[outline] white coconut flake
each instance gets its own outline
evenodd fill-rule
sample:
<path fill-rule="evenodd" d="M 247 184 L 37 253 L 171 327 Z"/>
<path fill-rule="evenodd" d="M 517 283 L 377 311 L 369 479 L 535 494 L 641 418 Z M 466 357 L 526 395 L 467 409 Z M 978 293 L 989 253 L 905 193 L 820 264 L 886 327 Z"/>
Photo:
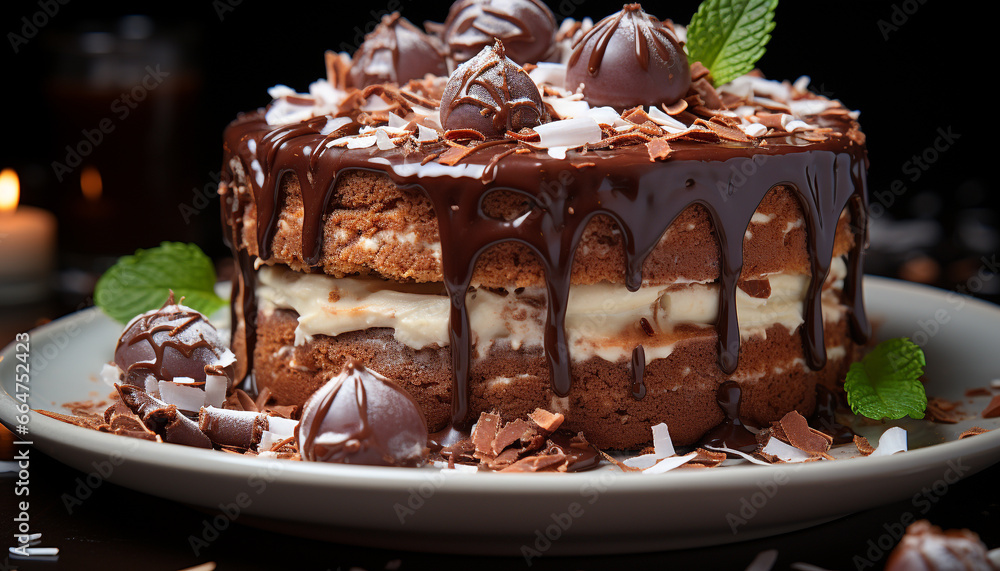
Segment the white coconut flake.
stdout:
<path fill-rule="evenodd" d="M 759 123 L 752 123 L 748 125 L 740 125 L 740 129 L 747 135 L 751 137 L 759 137 L 764 135 L 767 131 L 767 127 Z"/>
<path fill-rule="evenodd" d="M 811 82 L 811 78 L 807 75 L 803 75 L 798 78 L 793 84 L 793 88 L 800 91 L 807 91 L 809 86 Z"/>
<path fill-rule="evenodd" d="M 791 463 L 801 462 L 811 458 L 810 454 L 783 442 L 771 436 L 766 446 L 761 450 L 764 454 L 776 456 L 783 461 Z"/>
<path fill-rule="evenodd" d="M 643 470 L 642 474 L 661 474 L 679 467 L 689 462 L 697 456 L 697 452 L 692 452 L 683 456 L 673 456 L 660 459 L 652 466 Z"/>
<path fill-rule="evenodd" d="M 400 117 L 394 113 L 390 113 L 388 119 L 388 127 L 393 128 L 402 129 L 407 125 L 407 121 Z"/>
<path fill-rule="evenodd" d="M 395 146 L 389 136 L 384 129 L 379 128 L 376 132 L 375 139 L 376 137 L 376 144 L 379 149 L 384 151 L 394 149 Z"/>
<path fill-rule="evenodd" d="M 887 456 L 900 452 L 908 451 L 907 434 L 906 430 L 900 427 L 891 427 L 880 436 L 878 447 L 868 457 Z"/>
<path fill-rule="evenodd" d="M 794 115 L 798 116 L 817 115 L 825 111 L 835 103 L 827 99 L 802 99 L 800 100 L 794 100 L 789 102 L 789 106 Z"/>
<path fill-rule="evenodd" d="M 537 67 L 528 74 L 537 86 L 547 85 L 556 87 L 563 88 L 565 81 L 567 66 L 561 63 L 543 62 L 538 62 Z"/>
<path fill-rule="evenodd" d="M 347 141 L 347 149 L 353 149 L 368 148 L 376 144 L 377 140 L 377 135 L 365 135 L 367 136 L 353 137 Z"/>
<path fill-rule="evenodd" d="M 292 96 L 299 95 L 291 88 L 283 84 L 278 84 L 267 89 L 267 92 L 271 98 L 276 100 L 288 96 Z"/>
<path fill-rule="evenodd" d="M 811 130 L 816 128 L 803 121 L 799 120 L 792 120 L 785 124 L 783 120 L 783 126 L 787 132 L 793 132 L 805 130 Z"/>
<path fill-rule="evenodd" d="M 293 436 L 295 429 L 299 422 L 295 420 L 274 416 L 270 416 L 267 418 L 268 422 L 268 431 L 273 433 L 279 436 L 283 439 Z"/>
<path fill-rule="evenodd" d="M 215 375 L 207 375 L 204 390 L 205 395 L 204 400 L 207 405 L 221 408 L 224 402 L 228 386 L 228 380 L 225 376 Z"/>
<path fill-rule="evenodd" d="M 746 571 L 770 571 L 776 563 L 778 555 L 778 551 L 775 549 L 771 549 L 760 552 L 757 555 L 746 568 Z"/>
<path fill-rule="evenodd" d="M 205 399 L 206 393 L 202 389 L 183 385 L 167 381 L 159 381 L 158 386 L 161 400 L 169 404 L 174 404 L 178 409 L 186 411 L 199 411 L 205 404 Z"/>
<path fill-rule="evenodd" d="M 676 454 L 666 423 L 660 423 L 652 427 L 654 452 L 651 454 L 647 454 L 629 458 L 624 461 L 625 465 L 633 468 L 646 469 L 652 467 L 658 460 L 677 455 Z"/>
<path fill-rule="evenodd" d="M 581 117 L 577 118 L 556 121 L 534 127 L 535 132 L 539 134 L 540 140 L 537 145 L 544 148 L 561 147 L 578 147 L 588 143 L 595 143 L 600 141 L 602 137 L 602 132 L 596 120 L 590 117 Z"/>
<path fill-rule="evenodd" d="M 547 150 L 547 154 L 554 159 L 561 160 L 566 158 L 566 153 L 569 147 L 561 146 L 551 147 Z"/>
<path fill-rule="evenodd" d="M 571 97 L 548 97 L 544 98 L 545 103 L 549 104 L 557 115 L 564 120 L 577 117 L 584 116 L 589 110 L 591 106 L 581 99 L 579 94 Z"/>
<path fill-rule="evenodd" d="M 286 439 L 288 437 L 282 437 L 276 433 L 269 431 L 262 431 L 260 441 L 257 445 L 257 449 L 259 452 L 268 451 L 276 444 Z"/>
<path fill-rule="evenodd" d="M 661 126 L 670 127 L 681 130 L 687 129 L 686 125 L 663 111 L 657 107 L 650 107 L 647 113 L 651 120 Z"/>
<path fill-rule="evenodd" d="M 431 129 L 417 123 L 418 134 L 417 141 L 422 143 L 425 142 L 432 142 L 438 140 L 438 134 L 435 130 Z"/>
<path fill-rule="evenodd" d="M 327 121 L 325 125 L 321 128 L 320 133 L 321 135 L 325 136 L 351 123 L 352 119 L 348 117 L 339 117 Z"/>
<path fill-rule="evenodd" d="M 144 381 L 144 386 L 146 394 L 155 395 L 159 393 L 159 389 L 157 380 L 151 375 L 147 375 Z"/>
<path fill-rule="evenodd" d="M 377 94 L 372 94 L 367 99 L 361 110 L 368 112 L 374 112 L 388 110 L 392 108 L 393 106 L 387 102 L 380 96 Z"/>
<path fill-rule="evenodd" d="M 619 113 L 609 106 L 603 106 L 601 107 L 589 108 L 586 112 L 579 115 L 593 118 L 598 123 L 617 127 L 621 126 L 632 127 L 632 124 L 624 120 Z"/>
<path fill-rule="evenodd" d="M 187 385 L 191 385 L 199 382 L 194 379 L 190 377 L 185 377 L 177 376 L 173 378 L 173 382 L 178 384 Z"/>
<path fill-rule="evenodd" d="M 790 565 L 790 569 L 797 571 L 829 571 L 831 570 L 814 565 L 806 563 L 800 562 L 795 562 Z"/>
<path fill-rule="evenodd" d="M 236 362 L 236 357 L 234 353 L 229 349 L 225 348 L 223 353 L 218 359 L 216 365 L 220 367 L 226 367 Z"/>
<path fill-rule="evenodd" d="M 121 382 L 121 376 L 122 370 L 113 363 L 105 363 L 102 367 L 99 377 L 104 383 L 112 387 L 116 384 Z"/>
<path fill-rule="evenodd" d="M 716 447 L 705 444 L 704 448 L 715 451 L 724 452 L 736 455 L 752 463 L 760 465 L 772 465 L 768 462 L 764 461 L 738 450 L 725 447 Z"/>

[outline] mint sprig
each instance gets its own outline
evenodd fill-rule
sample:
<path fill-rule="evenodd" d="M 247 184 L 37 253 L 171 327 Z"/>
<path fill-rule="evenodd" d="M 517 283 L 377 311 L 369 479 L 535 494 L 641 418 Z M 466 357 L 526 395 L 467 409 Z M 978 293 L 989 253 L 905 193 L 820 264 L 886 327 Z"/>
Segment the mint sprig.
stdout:
<path fill-rule="evenodd" d="M 691 62 L 700 61 L 711 73 L 715 87 L 724 84 L 752 70 L 763 54 L 775 24 L 773 19 L 778 0 L 703 0 L 687 29 L 686 51 Z"/>
<path fill-rule="evenodd" d="M 844 386 L 849 404 L 854 413 L 876 420 L 886 418 L 895 420 L 908 416 L 917 419 L 923 418 L 927 403 L 926 393 L 919 379 L 924 370 L 925 358 L 921 349 L 908 338 L 896 338 L 882 342 L 860 361 L 852 364 L 847 374 Z"/>
<path fill-rule="evenodd" d="M 149 249 L 138 249 L 134 255 L 122 257 L 102 275 L 95 287 L 95 303 L 107 314 L 118 321 L 125 323 L 137 315 L 160 307 L 168 298 L 171 289 L 177 300 L 184 297 L 184 305 L 208 315 L 225 306 L 225 301 L 214 293 L 216 278 L 213 262 L 197 245 L 174 242 L 163 242 L 160 246 Z"/>

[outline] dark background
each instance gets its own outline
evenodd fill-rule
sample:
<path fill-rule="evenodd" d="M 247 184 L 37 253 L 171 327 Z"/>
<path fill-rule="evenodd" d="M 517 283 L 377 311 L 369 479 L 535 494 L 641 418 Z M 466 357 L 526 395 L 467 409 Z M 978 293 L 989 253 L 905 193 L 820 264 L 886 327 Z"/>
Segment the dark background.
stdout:
<path fill-rule="evenodd" d="M 264 4 L 233 0 L 134 5 L 125 8 L 66 0 L 54 16 L 40 15 L 45 1 L 4 2 L 3 88 L 5 136 L 0 137 L 0 167 L 14 166 L 22 177 L 22 202 L 46 207 L 60 215 L 61 266 L 98 272 L 116 256 L 169 239 L 197 242 L 216 259 L 225 257 L 214 199 L 208 198 L 221 164 L 221 131 L 236 113 L 268 104 L 267 88 L 280 82 L 302 91 L 324 72 L 322 53 L 327 49 L 352 51 L 382 15 L 395 8 L 416 23 L 445 19 L 448 3 L 388 0 L 315 4 L 292 0 Z M 785 0 L 779 5 L 772 40 L 759 66 L 769 78 L 793 80 L 808 73 L 815 89 L 861 111 L 861 123 L 868 136 L 874 226 L 868 272 L 907 277 L 947 288 L 960 286 L 997 252 L 996 184 L 993 179 L 992 91 L 988 87 L 996 50 L 990 47 L 994 14 L 960 7 L 968 4 L 930 0 L 806 2 Z M 115 128 L 77 167 L 57 181 L 55 162 L 67 163 L 67 146 L 76 146 L 107 117 Z M 126 119 L 119 119 L 120 97 L 138 83 L 147 65 L 169 74 Z M 557 16 L 601 18 L 621 7 L 621 3 L 590 0 L 549 0 Z M 86 165 L 96 166 L 104 180 L 104 203 L 96 215 L 80 199 L 80 173 Z M 686 24 L 699 3 L 693 0 L 646 4 L 652 14 Z M 142 34 L 144 25 L 122 23 L 121 16 L 138 13 L 152 17 L 148 40 L 128 41 L 122 36 Z M 86 279 L 62 273 L 60 289 L 86 294 Z M 1000 280 L 991 280 L 978 293 L 996 298 Z M 47 22 L 29 39 L 24 19 Z M 25 39 L 14 52 L 12 32 Z M 118 70 L 117 74 L 100 68 L 109 60 Z M 86 54 L 108 48 L 112 55 Z"/>
<path fill-rule="evenodd" d="M 2 3 L 0 168 L 15 167 L 22 180 L 22 202 L 51 210 L 59 216 L 59 270 L 47 299 L 30 307 L 0 306 L 3 344 L 17 331 L 88 304 L 94 278 L 120 255 L 167 240 L 195 241 L 217 261 L 224 277 L 227 265 L 213 192 L 221 161 L 222 129 L 238 113 L 268 104 L 267 88 L 280 82 L 302 91 L 324 74 L 323 50 L 353 50 L 382 14 L 397 8 L 414 23 L 444 19 L 449 4 L 403 0 L 309 3 L 293 0 L 263 3 L 238 0 L 133 4 L 129 7 L 74 0 L 6 1 Z M 998 237 L 994 92 L 995 14 L 964 3 L 935 0 L 857 0 L 818 2 L 781 0 L 772 41 L 759 66 L 769 78 L 792 80 L 810 74 L 813 88 L 858 110 L 869 142 L 872 237 L 867 272 L 903 277 L 1000 301 L 1000 281 L 988 270 L 997 263 Z M 205 517 L 187 508 L 109 485 L 103 500 L 70 517 L 54 498 L 73 485 L 75 473 L 46 458 L 39 461 L 38 494 L 54 499 L 40 516 L 64 552 L 60 567 L 92 568 L 114 552 L 122 556 L 107 568 L 142 558 L 154 568 L 173 569 L 196 562 L 182 546 L 186 532 Z M 720 548 L 626 558 L 547 559 L 541 567 L 567 569 L 663 566 L 743 569 L 760 549 L 778 547 L 782 554 L 778 569 L 798 560 L 841 569 L 853 568 L 849 555 L 865 551 L 867 540 L 884 534 L 882 525 L 913 509 L 906 501 L 805 532 Z M 316 568 L 380 567 L 402 558 L 402 568 L 485 567 L 482 561 L 361 550 L 275 536 L 236 525 L 207 555 L 227 568 L 282 568 L 291 556 Z M 971 527 L 992 547 L 999 547 L 997 468 L 955 486 L 948 499 L 925 515 L 944 527 Z M 620 8 L 621 2 L 564 0 L 548 2 L 558 17 L 602 17 Z M 68 164 L 68 147 L 77 148 L 105 118 L 114 128 L 66 174 L 52 163 Z M 685 25 L 699 3 L 694 0 L 646 3 L 647 11 Z M 146 66 L 165 77 L 122 119 L 122 97 L 150 73 Z M 104 185 L 99 201 L 86 201 L 80 191 L 80 174 L 89 165 L 100 172 Z M 488 568 L 522 567 L 520 560 L 491 563 Z M 129 14 L 146 14 L 150 20 L 121 20 Z M 265 546 L 266 557 L 247 553 Z M 131 517 L 114 517 L 127 506 Z"/>

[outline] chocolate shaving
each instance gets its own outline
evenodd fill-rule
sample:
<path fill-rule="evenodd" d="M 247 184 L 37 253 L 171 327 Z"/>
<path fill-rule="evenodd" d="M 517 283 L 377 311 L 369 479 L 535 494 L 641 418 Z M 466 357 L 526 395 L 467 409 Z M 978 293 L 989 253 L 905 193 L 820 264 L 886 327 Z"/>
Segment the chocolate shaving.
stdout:
<path fill-rule="evenodd" d="M 552 471 L 565 471 L 566 456 L 561 453 L 554 454 L 531 456 L 523 458 L 511 465 L 499 471 L 502 472 L 529 472 Z"/>
<path fill-rule="evenodd" d="M 697 80 L 692 82 L 690 89 L 698 93 L 701 98 L 709 109 L 726 109 L 725 105 L 715 89 L 706 77 L 702 77 Z"/>
<path fill-rule="evenodd" d="M 327 77 L 328 82 L 336 89 L 345 90 L 348 76 L 351 67 L 351 63 L 349 59 L 331 50 L 327 50 L 324 55 Z"/>
<path fill-rule="evenodd" d="M 529 418 L 543 434 L 547 435 L 553 433 L 560 427 L 564 420 L 564 415 L 557 413 L 553 413 L 537 407 L 536 410 L 529 414 Z"/>
<path fill-rule="evenodd" d="M 737 142 L 741 142 L 745 143 L 750 141 L 746 134 L 740 129 L 721 124 L 715 121 L 706 121 L 699 119 L 695 123 L 704 126 L 716 134 L 722 139 Z"/>
<path fill-rule="evenodd" d="M 874 452 L 875 448 L 871 446 L 868 440 L 864 437 L 859 435 L 854 435 L 854 443 L 859 452 L 864 456 L 868 456 Z"/>
<path fill-rule="evenodd" d="M 522 440 L 530 440 L 533 435 L 537 433 L 528 422 L 522 419 L 518 419 L 508 423 L 498 432 L 491 445 L 493 453 L 497 455 L 508 446 Z"/>
<path fill-rule="evenodd" d="M 807 420 L 799 413 L 793 410 L 785 415 L 778 423 L 786 436 L 790 445 L 812 455 L 821 455 L 828 452 L 832 443 L 831 437 L 808 426 Z"/>
<path fill-rule="evenodd" d="M 958 439 L 962 439 L 981 434 L 989 432 L 989 430 L 977 426 L 973 426 L 959 435 Z"/>
<path fill-rule="evenodd" d="M 990 389 L 986 387 L 977 387 L 965 390 L 965 396 L 968 397 L 986 396 L 990 396 L 992 393 Z"/>
<path fill-rule="evenodd" d="M 710 70 L 699 61 L 696 61 L 690 65 L 692 83 L 700 80 L 704 78 L 710 78 Z"/>
<path fill-rule="evenodd" d="M 989 404 L 988 403 L 981 415 L 984 418 L 994 418 L 1000 416 L 1000 395 L 995 395 L 992 399 Z"/>
<path fill-rule="evenodd" d="M 667 159 L 673 151 L 668 142 L 670 140 L 666 137 L 659 137 L 647 142 L 646 145 L 650 158 L 650 162 L 654 162 L 659 159 Z"/>
<path fill-rule="evenodd" d="M 482 413 L 478 422 L 471 436 L 472 442 L 476 453 L 485 457 L 494 455 L 492 448 L 492 444 L 498 433 L 501 419 L 499 415 L 495 413 Z"/>
<path fill-rule="evenodd" d="M 687 109 L 688 105 L 687 101 L 685 99 L 681 99 L 670 105 L 665 105 L 661 104 L 661 108 L 670 116 L 675 116 L 682 113 Z"/>
<path fill-rule="evenodd" d="M 714 467 L 718 466 L 727 459 L 728 455 L 726 452 L 712 451 L 702 448 L 695 449 L 697 455 L 681 467 Z"/>
<path fill-rule="evenodd" d="M 270 399 L 271 395 L 271 391 L 269 387 L 264 387 L 264 389 L 259 392 L 257 398 L 254 402 L 255 410 L 262 410 Z M 236 391 L 237 394 L 242 393 L 247 394 L 239 388 Z M 335 292 L 331 292 L 330 295 L 334 295 Z"/>
<path fill-rule="evenodd" d="M 741 280 L 738 283 L 738 287 L 750 296 L 755 298 L 764 299 L 769 298 L 771 294 L 771 289 L 768 277 L 763 279 Z"/>
<path fill-rule="evenodd" d="M 957 404 L 937 397 L 932 397 L 928 399 L 925 415 L 928 420 L 939 423 L 948 424 L 953 424 L 958 422 L 958 417 L 954 414 Z"/>
<path fill-rule="evenodd" d="M 456 164 L 475 150 L 474 148 L 457 145 L 453 145 L 438 158 L 438 162 L 445 165 L 452 166 Z"/>

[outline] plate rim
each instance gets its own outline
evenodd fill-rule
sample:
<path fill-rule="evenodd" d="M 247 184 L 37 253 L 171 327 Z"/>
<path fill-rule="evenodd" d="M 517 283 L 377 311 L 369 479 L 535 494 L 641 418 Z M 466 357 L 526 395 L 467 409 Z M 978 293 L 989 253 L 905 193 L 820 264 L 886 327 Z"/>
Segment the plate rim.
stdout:
<path fill-rule="evenodd" d="M 61 440 L 64 445 L 95 455 L 111 455 L 126 446 L 130 450 L 127 460 L 140 462 L 152 468 L 180 469 L 226 477 L 243 477 L 280 462 L 282 468 L 279 477 L 291 484 L 305 484 L 323 487 L 383 489 L 422 483 L 439 474 L 441 470 L 296 462 L 233 455 L 181 446 L 171 446 L 113 435 L 71 425 L 45 416 L 30 409 L 31 440 Z M 1000 430 L 992 430 L 977 437 L 939 443 L 886 457 L 765 466 L 751 465 L 727 466 L 724 470 L 700 471 L 670 471 L 670 488 L 688 492 L 752 486 L 756 480 L 744 476 L 749 473 L 762 474 L 761 470 L 796 470 L 796 482 L 805 485 L 834 478 L 853 480 L 893 471 L 926 467 L 934 457 L 960 458 L 982 454 L 1000 446 Z M 598 470 L 554 475 L 544 473 L 510 474 L 479 472 L 472 474 L 450 474 L 438 491 L 471 492 L 478 494 L 509 494 L 514 487 L 519 494 L 541 494 L 578 489 L 580 485 L 600 478 L 606 474 L 624 475 L 614 471 Z M 895 279 L 865 275 L 863 288 L 904 290 L 909 294 L 930 299 L 951 294 L 962 296 L 966 303 L 991 314 L 1000 322 L 1000 306 L 967 295 Z M 614 494 L 664 492 L 664 480 L 644 474 L 615 479 Z M 32 336 L 63 328 L 82 320 L 91 320 L 100 308 L 90 307 L 64 316 L 29 331 Z M 0 421 L 9 426 L 14 423 L 16 400 L 0 382 Z M 16 341 L 0 350 L 0 372 L 7 373 Z"/>

